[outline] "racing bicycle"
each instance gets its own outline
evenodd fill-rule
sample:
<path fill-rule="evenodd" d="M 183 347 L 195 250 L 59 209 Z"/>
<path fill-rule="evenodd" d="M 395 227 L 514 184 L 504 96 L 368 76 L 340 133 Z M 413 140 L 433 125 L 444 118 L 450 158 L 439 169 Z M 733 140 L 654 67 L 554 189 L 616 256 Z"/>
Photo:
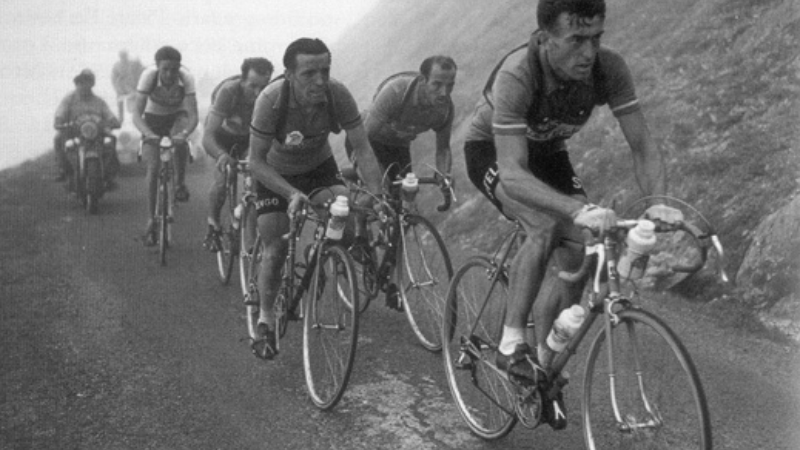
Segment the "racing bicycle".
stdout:
<path fill-rule="evenodd" d="M 224 197 L 224 203 L 220 216 L 220 246 L 216 254 L 218 276 L 221 283 L 226 286 L 230 280 L 236 260 L 239 256 L 240 248 L 240 225 L 241 213 L 248 200 L 252 197 L 252 179 L 249 173 L 247 160 L 238 160 L 235 164 L 225 166 L 223 175 L 224 179 L 223 191 L 219 194 Z M 241 200 L 238 196 L 238 181 L 240 173 L 243 177 L 244 181 L 243 195 Z M 238 154 L 236 147 L 231 152 L 232 156 Z"/>
<path fill-rule="evenodd" d="M 628 230 L 637 225 L 638 220 L 619 220 L 616 226 L 602 235 L 588 237 L 583 265 L 575 274 L 560 272 L 558 277 L 568 282 L 590 281 L 585 306 L 588 311 L 586 318 L 563 352 L 556 354 L 549 369 L 538 371 L 535 379 L 522 382 L 497 367 L 495 361 L 501 336 L 509 287 L 509 256 L 525 234 L 518 223 L 493 255 L 472 257 L 457 270 L 449 290 L 443 324 L 444 360 L 448 383 L 459 412 L 473 433 L 485 439 L 498 439 L 509 433 L 518 422 L 532 429 L 542 423 L 543 401 L 554 401 L 568 382 L 568 374 L 564 369 L 598 318 L 599 328 L 590 340 L 583 380 L 582 407 L 583 433 L 587 449 L 645 448 L 650 449 L 712 449 L 712 437 L 708 406 L 698 372 L 686 348 L 662 319 L 642 307 L 638 288 L 630 294 L 622 289 L 636 284 L 620 278 L 616 264 Z M 675 199 L 667 198 L 689 208 L 702 219 L 702 228 L 684 219 L 668 223 L 653 220 L 656 232 L 673 234 L 668 239 L 658 238 L 671 245 L 692 246 L 697 250 L 689 254 L 694 263 L 673 265 L 673 272 L 695 273 L 705 265 L 709 248 L 715 247 L 723 280 L 727 280 L 722 265 L 722 247 L 711 225 L 690 206 Z"/>
<path fill-rule="evenodd" d="M 363 295 L 362 312 L 381 291 L 386 293 L 388 307 L 404 311 L 407 319 L 420 344 L 429 351 L 438 352 L 442 347 L 440 326 L 448 287 L 453 271 L 448 251 L 440 234 L 434 225 L 416 212 L 416 205 L 412 200 L 403 200 L 400 189 L 402 178 L 390 183 L 394 188 L 387 189 L 389 193 L 376 200 L 383 205 L 381 215 L 371 208 L 355 208 L 366 216 L 366 223 L 377 224 L 377 231 L 368 225 L 365 230 L 368 249 L 355 249 Z M 448 177 L 438 175 L 416 179 L 419 185 L 437 185 L 444 200 L 436 209 L 441 212 L 449 209 L 453 196 L 452 186 Z M 342 171 L 342 176 L 350 187 L 353 199 L 357 200 L 362 194 L 372 196 L 362 185 L 355 170 L 350 168 Z"/>
<path fill-rule="evenodd" d="M 341 242 L 326 238 L 325 233 L 329 218 L 328 208 L 331 202 L 305 204 L 302 209 L 291 218 L 289 232 L 284 238 L 288 240 L 288 249 L 281 275 L 281 282 L 274 303 L 276 320 L 272 327 L 275 334 L 275 349 L 269 348 L 257 332 L 260 305 L 259 270 L 265 247 L 257 228 L 257 210 L 253 195 L 245 199 L 241 220 L 241 243 L 240 266 L 248 331 L 253 351 L 257 356 L 268 359 L 280 351 L 280 344 L 290 321 L 303 321 L 303 357 L 306 386 L 313 403 L 322 410 L 330 410 L 337 404 L 346 389 L 355 360 L 359 326 L 359 298 L 353 260 Z M 314 239 L 304 247 L 302 261 L 296 254 L 300 235 L 307 221 L 314 225 Z"/>

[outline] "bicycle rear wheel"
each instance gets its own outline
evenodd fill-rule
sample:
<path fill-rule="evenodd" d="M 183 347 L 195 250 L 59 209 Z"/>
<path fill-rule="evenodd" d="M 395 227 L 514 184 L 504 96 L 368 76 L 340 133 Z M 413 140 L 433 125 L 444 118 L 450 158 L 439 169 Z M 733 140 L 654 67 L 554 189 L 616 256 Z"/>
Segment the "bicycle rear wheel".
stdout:
<path fill-rule="evenodd" d="M 515 412 L 516 395 L 513 387 L 494 364 L 502 334 L 506 306 L 509 294 L 506 277 L 502 276 L 492 284 L 492 278 L 497 269 L 487 257 L 477 256 L 469 259 L 456 273 L 451 282 L 444 313 L 442 326 L 443 356 L 449 388 L 461 415 L 474 434 L 486 439 L 498 439 L 509 433 L 518 421 Z"/>
<path fill-rule="evenodd" d="M 304 320 L 303 358 L 307 388 L 313 403 L 322 410 L 328 410 L 334 407 L 341 398 L 348 383 L 355 359 L 358 334 L 358 294 L 352 259 L 341 245 L 325 245 L 318 259 L 312 281 L 312 288 L 306 300 L 306 312 Z"/>
<path fill-rule="evenodd" d="M 237 203 L 237 179 L 236 174 L 228 169 L 228 174 L 226 177 L 226 191 L 225 200 L 226 204 L 222 208 L 220 216 L 220 228 L 221 234 L 220 239 L 221 247 L 216 253 L 218 272 L 219 279 L 224 286 L 229 283 L 235 260 L 238 255 L 239 249 L 238 250 L 239 242 L 238 229 L 233 226 L 234 222 L 234 209 Z"/>
<path fill-rule="evenodd" d="M 442 349 L 441 332 L 441 324 L 449 285 L 453 272 L 448 252 L 438 231 L 429 221 L 422 217 L 414 215 L 407 215 L 404 220 L 401 249 L 396 268 L 398 290 L 409 322 L 420 343 L 429 351 L 437 352 Z"/>
<path fill-rule="evenodd" d="M 640 309 L 627 309 L 618 313 L 619 322 L 611 328 L 613 372 L 609 363 L 608 331 L 602 328 L 592 343 L 587 363 L 584 382 L 583 403 L 584 437 L 588 449 L 712 449 L 711 427 L 706 399 L 695 367 L 687 351 L 674 333 L 656 316 Z M 615 415 L 614 403 L 619 415 Z"/>

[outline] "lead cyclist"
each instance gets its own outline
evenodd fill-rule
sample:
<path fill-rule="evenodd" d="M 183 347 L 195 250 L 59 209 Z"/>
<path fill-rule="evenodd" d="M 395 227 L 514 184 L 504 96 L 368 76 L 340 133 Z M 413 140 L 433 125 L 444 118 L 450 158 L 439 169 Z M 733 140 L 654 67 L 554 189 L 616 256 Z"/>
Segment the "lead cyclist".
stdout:
<path fill-rule="evenodd" d="M 566 141 L 586 124 L 595 106 L 607 104 L 616 118 L 631 150 L 635 177 L 643 195 L 663 194 L 666 190 L 666 177 L 662 157 L 651 136 L 635 92 L 629 69 L 621 55 L 599 44 L 604 31 L 606 7 L 604 0 L 539 0 L 537 11 L 538 30 L 531 35 L 528 45 L 514 50 L 503 60 L 475 111 L 464 147 L 469 179 L 503 214 L 520 222 L 528 235 L 510 266 L 510 301 L 506 313 L 496 365 L 513 377 L 533 378 L 548 367 L 553 352 L 546 346 L 546 337 L 560 311 L 581 300 L 583 283 L 567 284 L 560 281 L 549 297 L 533 304 L 542 284 L 551 255 L 555 257 L 563 270 L 577 270 L 583 258 L 581 227 L 601 231 L 615 224 L 615 211 L 589 203 L 586 193 L 570 162 Z M 541 417 L 554 429 L 563 429 L 567 424 L 562 393 L 554 400 L 545 402 Z M 652 205 L 646 213 L 649 217 L 670 220 L 679 212 L 663 205 Z M 525 341 L 525 327 L 533 307 L 537 348 L 535 352 Z"/>

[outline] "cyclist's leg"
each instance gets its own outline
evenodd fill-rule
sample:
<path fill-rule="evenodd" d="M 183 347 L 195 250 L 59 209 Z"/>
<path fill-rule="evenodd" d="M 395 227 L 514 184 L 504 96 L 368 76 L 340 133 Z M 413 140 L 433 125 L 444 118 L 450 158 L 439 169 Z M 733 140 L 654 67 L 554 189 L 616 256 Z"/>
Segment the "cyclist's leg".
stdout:
<path fill-rule="evenodd" d="M 260 295 L 260 310 L 259 323 L 267 324 L 270 329 L 275 322 L 274 303 L 281 281 L 281 269 L 286 257 L 287 243 L 282 237 L 289 231 L 289 219 L 285 212 L 275 211 L 261 213 L 263 209 L 259 208 L 258 227 L 264 246 L 261 262 L 260 272 L 258 278 L 258 288 Z"/>
<path fill-rule="evenodd" d="M 216 167 L 212 168 L 213 176 L 213 182 L 209 191 L 209 205 L 208 224 L 218 229 L 220 228 L 220 216 L 221 210 L 225 201 L 225 184 L 226 180 L 225 173 Z"/>
<path fill-rule="evenodd" d="M 146 165 L 146 174 L 145 178 L 148 206 L 148 220 L 147 224 L 148 229 L 152 226 L 154 217 L 156 212 L 156 200 L 158 185 L 158 179 L 160 166 L 159 149 L 155 143 L 144 142 L 142 145 L 142 158 Z"/>
<path fill-rule="evenodd" d="M 187 140 L 182 142 L 176 142 L 175 155 L 176 183 L 182 189 L 185 189 L 185 177 L 186 167 L 189 156 L 189 145 Z M 188 114 L 185 112 L 181 112 L 174 116 L 174 121 L 170 129 L 170 136 L 173 136 L 186 128 L 188 123 Z"/>

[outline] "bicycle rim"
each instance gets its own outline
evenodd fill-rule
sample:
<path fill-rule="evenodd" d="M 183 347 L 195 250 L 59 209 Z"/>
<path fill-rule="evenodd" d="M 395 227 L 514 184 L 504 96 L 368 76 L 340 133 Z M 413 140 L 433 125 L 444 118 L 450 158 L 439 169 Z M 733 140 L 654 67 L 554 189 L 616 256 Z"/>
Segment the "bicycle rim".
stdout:
<path fill-rule="evenodd" d="M 263 244 L 260 240 L 256 239 L 247 257 L 242 260 L 246 259 L 248 263 L 247 273 L 248 279 L 247 286 L 247 290 L 244 294 L 245 308 L 245 318 L 247 325 L 248 333 L 251 339 L 255 339 L 259 338 L 257 328 L 260 310 L 260 293 L 258 289 L 258 282 L 257 278 L 261 261 L 263 250 Z"/>
<path fill-rule="evenodd" d="M 619 313 L 620 322 L 612 328 L 614 373 L 612 378 L 609 362 L 607 330 L 601 329 L 593 343 L 589 355 L 585 372 L 583 409 L 584 435 L 588 449 L 661 449 L 680 450 L 712 448 L 711 428 L 706 400 L 696 369 L 686 349 L 672 331 L 659 319 L 646 311 L 630 309 Z M 616 420 L 613 401 L 617 404 L 620 420 Z"/>
<path fill-rule="evenodd" d="M 169 204 L 169 184 L 167 180 L 162 178 L 161 185 L 158 194 L 158 206 L 159 234 L 159 259 L 162 266 L 166 264 L 166 251 L 169 245 L 169 232 L 168 228 Z"/>
<path fill-rule="evenodd" d="M 440 235 L 434 226 L 424 218 L 408 214 L 405 218 L 404 232 L 396 268 L 398 288 L 408 321 L 419 341 L 427 350 L 436 352 L 442 349 L 441 326 L 448 288 L 453 271 L 448 252 Z"/>
<path fill-rule="evenodd" d="M 240 228 L 239 235 L 240 239 L 239 252 L 239 264 L 240 286 L 243 297 L 247 295 L 249 290 L 251 262 L 255 251 L 255 244 L 258 236 L 257 227 L 257 213 L 255 208 L 252 204 L 248 204 L 244 209 L 240 222 Z"/>
<path fill-rule="evenodd" d="M 460 267 L 453 278 L 447 297 L 442 327 L 443 357 L 450 391 L 462 417 L 474 433 L 484 439 L 498 439 L 508 434 L 516 424 L 514 387 L 495 369 L 495 360 L 502 333 L 505 310 L 508 298 L 508 288 L 504 279 L 492 284 L 491 277 L 495 269 L 486 257 L 473 257 Z"/>
<path fill-rule="evenodd" d="M 222 208 L 220 216 L 220 224 L 221 234 L 220 239 L 221 247 L 216 254 L 218 273 L 221 284 L 226 285 L 229 283 L 235 260 L 238 255 L 238 250 L 239 238 L 236 230 L 233 226 L 233 210 L 236 204 L 236 186 L 234 177 L 232 184 L 228 186 L 227 194 L 225 197 L 226 204 Z"/>
<path fill-rule="evenodd" d="M 324 248 L 317 262 L 316 271 L 313 276 L 312 289 L 307 298 L 304 322 L 303 357 L 307 388 L 313 402 L 319 409 L 328 410 L 334 407 L 341 398 L 346 387 L 354 364 L 358 333 L 358 296 L 352 260 L 344 248 L 339 245 L 331 245 Z"/>

